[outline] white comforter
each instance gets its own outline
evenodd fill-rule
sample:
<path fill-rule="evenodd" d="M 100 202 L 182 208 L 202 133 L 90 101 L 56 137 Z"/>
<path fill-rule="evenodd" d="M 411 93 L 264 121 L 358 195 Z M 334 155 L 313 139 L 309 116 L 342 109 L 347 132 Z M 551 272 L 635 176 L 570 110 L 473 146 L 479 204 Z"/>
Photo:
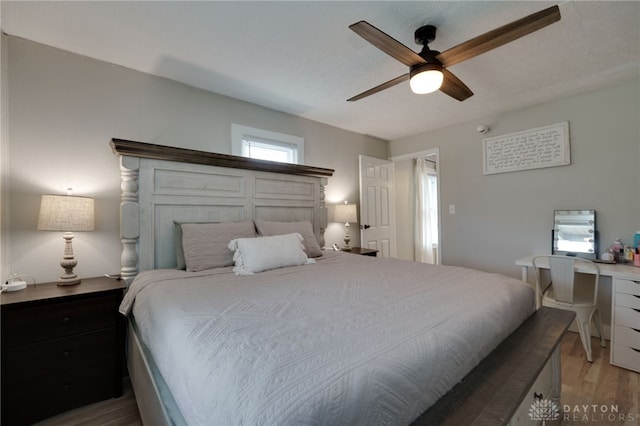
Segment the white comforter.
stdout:
<path fill-rule="evenodd" d="M 188 424 L 205 426 L 228 425 L 341 425 L 408 424 L 463 378 L 472 368 L 535 310 L 533 293 L 527 285 L 512 278 L 456 267 L 433 266 L 411 262 L 328 252 L 315 264 L 268 271 L 246 277 L 235 276 L 229 267 L 196 273 L 170 270 L 143 272 L 135 280 L 122 303 L 121 312 L 134 314 L 142 340 L 146 344 Z"/>

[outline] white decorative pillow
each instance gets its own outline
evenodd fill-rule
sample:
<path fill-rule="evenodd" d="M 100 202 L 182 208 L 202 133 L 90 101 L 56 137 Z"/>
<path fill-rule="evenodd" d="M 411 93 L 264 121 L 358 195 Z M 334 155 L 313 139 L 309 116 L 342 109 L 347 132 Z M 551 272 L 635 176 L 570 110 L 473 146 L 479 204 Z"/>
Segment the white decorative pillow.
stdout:
<path fill-rule="evenodd" d="M 302 235 L 305 253 L 310 257 L 317 257 L 322 256 L 322 251 L 316 239 L 311 222 L 307 221 L 283 222 L 261 220 L 261 219 L 254 220 L 257 231 L 260 236 L 269 236 L 293 233 L 298 233 Z"/>
<path fill-rule="evenodd" d="M 233 265 L 233 251 L 228 248 L 230 240 L 238 238 L 255 238 L 255 227 L 252 221 L 245 221 L 243 222 L 201 223 L 188 223 L 182 224 L 182 238 L 185 262 L 187 271 L 195 272 L 203 270 Z"/>
<path fill-rule="evenodd" d="M 316 261 L 308 258 L 304 251 L 303 238 L 299 233 L 294 233 L 290 234 L 253 238 L 240 238 L 232 240 L 227 247 L 235 252 L 233 258 L 235 265 L 233 269 L 236 275 L 251 275 L 256 272 L 260 272 L 272 269 L 290 266 L 297 266 L 312 263 Z"/>

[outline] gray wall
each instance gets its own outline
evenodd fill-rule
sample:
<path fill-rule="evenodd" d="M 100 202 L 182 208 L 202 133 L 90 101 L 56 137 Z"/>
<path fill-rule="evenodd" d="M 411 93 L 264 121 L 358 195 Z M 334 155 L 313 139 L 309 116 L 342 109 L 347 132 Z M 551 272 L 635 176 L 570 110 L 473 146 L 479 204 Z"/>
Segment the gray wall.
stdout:
<path fill-rule="evenodd" d="M 397 156 L 439 147 L 442 226 L 442 255 L 444 264 L 465 266 L 519 277 L 519 270 L 512 262 L 528 254 L 549 252 L 553 209 L 596 209 L 602 247 L 610 245 L 617 236 L 627 243 L 632 242 L 633 235 L 640 224 L 640 80 L 634 80 L 603 89 L 561 99 L 520 110 L 402 139 L 390 141 L 390 156 Z M 571 165 L 483 176 L 482 171 L 482 138 L 500 135 L 568 120 L 570 129 Z M 479 123 L 489 124 L 491 131 L 487 136 L 475 132 Z M 397 211 L 413 211 L 403 204 L 409 197 L 399 197 Z M 450 215 L 446 207 L 455 203 L 457 213 Z M 399 189 L 410 187 L 407 182 L 396 182 Z M 398 178 L 411 178 L 409 173 L 400 173 Z M 410 241 L 398 241 L 404 246 L 411 245 Z"/>
<path fill-rule="evenodd" d="M 118 272 L 120 251 L 118 224 L 120 184 L 118 161 L 107 143 L 113 137 L 222 153 L 230 153 L 230 124 L 234 123 L 304 137 L 306 164 L 336 169 L 329 181 L 326 196 L 327 204 L 358 200 L 358 154 L 387 158 L 388 142 L 354 133 L 194 88 L 168 80 L 63 51 L 23 39 L 8 36 L 8 94 L 3 91 L 3 99 L 8 95 L 8 195 L 9 214 L 5 219 L 9 229 L 1 237 L 9 241 L 7 265 L 10 271 L 33 276 L 39 282 L 54 280 L 62 273 L 59 263 L 63 250 L 63 241 L 59 233 L 36 230 L 40 196 L 44 193 L 64 193 L 67 187 L 73 187 L 75 194 L 94 197 L 96 201 L 96 232 L 75 234 L 74 249 L 79 264 L 75 271 L 82 277 Z M 343 229 L 341 224 L 330 224 L 326 234 L 326 244 L 342 242 Z M 354 232 L 354 245 L 359 244 L 359 234 Z"/>
<path fill-rule="evenodd" d="M 8 130 L 6 115 L 7 117 L 7 96 L 1 95 L 7 92 L 8 82 L 7 39 L 0 31 L 0 279 L 4 279 L 9 276 L 8 253 L 8 238 L 4 237 L 9 234 L 6 229 L 7 205 L 6 198 L 8 183 L 8 178 L 6 174 L 8 171 Z"/>
<path fill-rule="evenodd" d="M 550 253 L 552 218 L 555 209 L 596 209 L 601 249 L 609 246 L 618 236 L 626 243 L 632 243 L 633 235 L 640 225 L 640 80 L 636 79 L 599 90 L 569 97 L 523 109 L 397 140 L 390 141 L 390 156 L 397 156 L 439 147 L 440 163 L 442 264 L 458 265 L 520 277 L 520 268 L 513 265 L 516 260 L 529 254 Z M 500 135 L 556 123 L 568 120 L 570 129 L 571 164 L 567 166 L 522 171 L 484 176 L 482 172 L 482 138 Z M 405 161 L 397 164 L 398 216 L 408 228 L 413 222 L 411 184 L 412 175 Z M 609 324 L 611 279 L 603 279 L 600 303 L 604 322 Z M 403 255 L 412 256 L 412 232 L 398 232 L 398 246 L 404 247 Z M 485 136 L 476 132 L 479 123 L 489 124 L 491 132 Z M 448 204 L 455 204 L 456 214 L 448 214 Z M 534 277 L 530 272 L 528 281 L 533 282 Z"/>

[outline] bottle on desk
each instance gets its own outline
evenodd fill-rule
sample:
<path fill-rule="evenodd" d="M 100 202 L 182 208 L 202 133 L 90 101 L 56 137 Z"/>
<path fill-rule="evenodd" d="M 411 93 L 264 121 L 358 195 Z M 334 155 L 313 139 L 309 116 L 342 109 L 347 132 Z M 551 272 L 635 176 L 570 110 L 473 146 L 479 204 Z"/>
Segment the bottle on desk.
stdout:
<path fill-rule="evenodd" d="M 611 247 L 613 254 L 614 258 L 612 259 L 617 263 L 619 263 L 624 261 L 624 247 L 620 239 L 621 238 L 616 238 L 614 242 Z"/>
<path fill-rule="evenodd" d="M 634 260 L 634 251 L 636 251 L 629 246 L 625 246 L 624 249 L 624 260 L 627 262 L 632 263 Z"/>

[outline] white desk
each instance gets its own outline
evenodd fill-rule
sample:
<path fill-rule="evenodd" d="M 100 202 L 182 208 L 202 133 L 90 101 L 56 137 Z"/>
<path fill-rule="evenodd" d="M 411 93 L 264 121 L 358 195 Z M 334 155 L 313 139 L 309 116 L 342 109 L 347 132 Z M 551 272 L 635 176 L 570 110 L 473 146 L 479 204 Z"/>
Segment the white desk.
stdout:
<path fill-rule="evenodd" d="M 601 275 L 606 276 L 636 280 L 640 280 L 640 267 L 636 267 L 629 264 L 616 264 L 598 263 Z M 539 255 L 531 255 L 520 259 L 515 262 L 517 266 L 522 266 L 522 276 L 523 281 L 527 282 L 528 272 L 528 267 L 533 267 L 532 259 Z M 577 272 L 591 273 L 591 270 L 581 270 L 578 267 Z M 548 264 L 546 265 L 542 263 L 541 267 L 548 268 Z"/>
<path fill-rule="evenodd" d="M 612 277 L 611 336 L 611 363 L 625 368 L 640 372 L 640 268 L 627 264 L 611 264 L 599 263 L 600 275 Z M 532 259 L 537 255 L 531 255 L 515 261 L 517 265 L 522 267 L 522 280 L 528 283 L 528 269 L 533 267 Z M 535 285 L 536 297 L 536 304 L 539 305 L 540 297 L 540 289 Z M 592 274 L 592 270 L 581 269 L 578 264 L 577 272 Z M 548 264 L 541 263 L 540 268 L 549 269 Z"/>

